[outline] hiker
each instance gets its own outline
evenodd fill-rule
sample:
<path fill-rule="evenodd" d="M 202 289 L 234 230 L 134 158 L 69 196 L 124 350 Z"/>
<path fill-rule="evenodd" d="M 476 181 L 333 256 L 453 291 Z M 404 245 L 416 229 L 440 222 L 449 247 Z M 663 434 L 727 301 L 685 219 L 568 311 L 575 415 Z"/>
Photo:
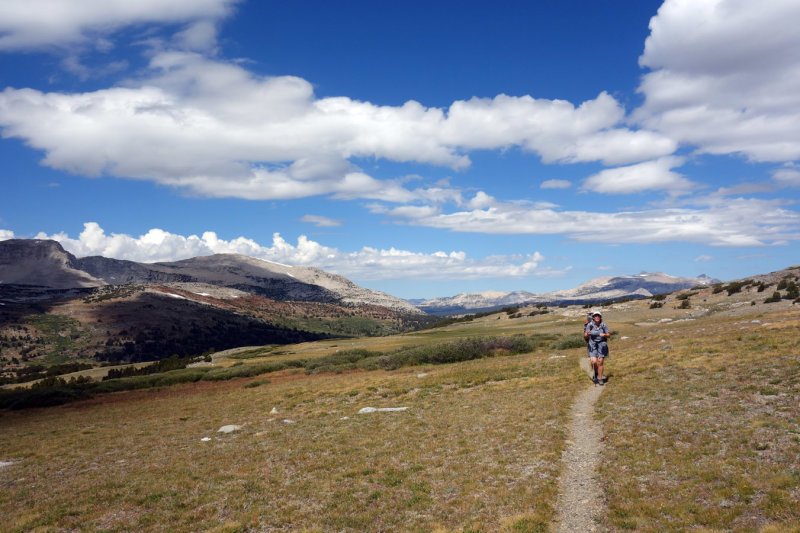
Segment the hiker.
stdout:
<path fill-rule="evenodd" d="M 610 336 L 609 330 L 607 326 L 602 320 L 602 316 L 600 312 L 595 311 L 592 315 L 592 321 L 588 323 L 584 331 L 584 339 L 588 341 L 588 354 L 593 371 L 592 380 L 595 384 L 604 385 L 606 381 L 603 372 L 603 368 L 604 358 L 608 356 L 608 346 L 607 341 Z"/>

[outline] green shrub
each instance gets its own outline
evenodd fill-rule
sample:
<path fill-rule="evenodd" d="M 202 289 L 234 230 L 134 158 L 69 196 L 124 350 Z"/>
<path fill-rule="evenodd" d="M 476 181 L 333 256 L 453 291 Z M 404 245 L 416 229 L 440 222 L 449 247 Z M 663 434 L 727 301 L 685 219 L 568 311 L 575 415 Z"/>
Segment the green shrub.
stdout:
<path fill-rule="evenodd" d="M 247 377 L 253 377 L 259 375 L 278 371 L 293 367 L 299 367 L 303 366 L 303 360 L 295 360 L 293 361 L 275 361 L 259 363 L 247 365 L 233 366 L 225 368 L 215 368 L 208 370 L 202 378 L 204 380 L 219 381 Z"/>
<path fill-rule="evenodd" d="M 766 299 L 765 299 L 764 303 L 770 303 L 779 302 L 782 298 L 780 292 L 776 291 L 775 291 L 772 296 Z"/>
<path fill-rule="evenodd" d="M 563 337 L 557 341 L 553 344 L 553 348 L 557 350 L 562 350 L 586 347 L 586 341 L 580 333 L 575 334 L 570 334 Z"/>
<path fill-rule="evenodd" d="M 662 301 L 666 299 L 667 295 L 668 294 L 658 294 L 652 296 L 651 299 L 657 301 Z"/>
<path fill-rule="evenodd" d="M 199 381 L 204 378 L 205 372 L 199 369 L 189 369 L 185 371 L 172 371 L 162 374 L 154 376 L 153 383 L 155 387 L 166 387 L 182 383 L 193 382 Z"/>
<path fill-rule="evenodd" d="M 786 289 L 786 293 L 783 297 L 783 299 L 795 299 L 800 297 L 800 289 L 794 281 L 791 281 L 787 283 Z"/>
<path fill-rule="evenodd" d="M 428 364 L 446 364 L 494 356 L 499 351 L 515 354 L 532 351 L 543 344 L 540 340 L 522 335 L 516 335 L 508 337 L 477 337 L 442 343 L 402 348 L 385 354 L 363 350 L 352 350 L 306 361 L 306 373 L 339 372 L 350 369 L 374 370 L 378 369 L 393 370 L 401 367 Z"/>
<path fill-rule="evenodd" d="M 653 302 L 649 307 L 651 309 L 655 309 L 664 307 L 662 302 Z"/>
<path fill-rule="evenodd" d="M 740 281 L 742 282 L 732 282 L 727 285 L 726 289 L 729 296 L 733 294 L 741 292 L 742 288 L 746 286 L 749 282 Z"/>

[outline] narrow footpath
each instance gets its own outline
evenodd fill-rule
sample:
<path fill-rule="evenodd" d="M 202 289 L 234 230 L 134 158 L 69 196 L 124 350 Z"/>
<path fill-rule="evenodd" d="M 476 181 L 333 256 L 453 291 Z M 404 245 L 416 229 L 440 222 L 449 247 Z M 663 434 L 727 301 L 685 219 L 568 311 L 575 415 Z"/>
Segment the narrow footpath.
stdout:
<path fill-rule="evenodd" d="M 596 470 L 600 459 L 602 428 L 594 419 L 595 403 L 605 387 L 593 386 L 587 379 L 587 389 L 577 397 L 571 408 L 571 421 L 567 442 L 567 446 L 562 455 L 562 473 L 559 482 L 559 494 L 556 510 L 556 521 L 551 529 L 558 532 L 581 532 L 602 531 L 596 520 L 603 513 L 603 495 Z M 581 368 L 589 374 L 590 370 L 588 359 L 584 357 L 580 361 Z"/>

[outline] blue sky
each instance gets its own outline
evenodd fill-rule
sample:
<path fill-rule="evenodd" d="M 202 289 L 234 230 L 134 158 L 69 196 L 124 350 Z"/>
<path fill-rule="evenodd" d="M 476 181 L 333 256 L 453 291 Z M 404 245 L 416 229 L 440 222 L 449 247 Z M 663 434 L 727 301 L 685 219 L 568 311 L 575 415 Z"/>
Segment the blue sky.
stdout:
<path fill-rule="evenodd" d="M 798 264 L 800 161 L 800 37 L 794 28 L 800 9 L 796 0 L 776 0 L 764 5 L 734 0 L 507 2 L 296 2 L 209 0 L 111 1 L 7 0 L 0 7 L 0 238 L 54 238 L 77 256 L 96 255 L 151 262 L 218 253 L 240 253 L 288 264 L 314 266 L 346 276 L 360 284 L 406 298 L 427 298 L 488 290 L 541 292 L 569 288 L 594 277 L 652 271 L 733 279 Z"/>

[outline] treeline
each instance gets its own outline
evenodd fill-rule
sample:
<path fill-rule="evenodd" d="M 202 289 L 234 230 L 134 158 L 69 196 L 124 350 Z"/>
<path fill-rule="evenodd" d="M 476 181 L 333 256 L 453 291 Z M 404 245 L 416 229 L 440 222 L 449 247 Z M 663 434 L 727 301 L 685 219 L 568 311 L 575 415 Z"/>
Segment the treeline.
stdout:
<path fill-rule="evenodd" d="M 132 333 L 133 337 L 113 339 L 108 341 L 104 350 L 95 353 L 95 360 L 122 363 L 144 362 L 166 358 L 167 354 L 173 354 L 179 357 L 186 357 L 212 349 L 221 350 L 242 346 L 273 344 L 291 344 L 329 338 L 330 334 L 306 331 L 265 324 L 257 321 L 229 320 L 207 325 L 193 322 L 183 329 L 173 325 L 169 327 L 149 326 Z"/>
<path fill-rule="evenodd" d="M 0 377 L 0 384 L 22 383 L 55 376 L 76 372 L 93 368 L 93 365 L 86 363 L 73 362 L 58 364 L 47 367 L 43 365 L 37 364 L 15 369 L 14 372 L 15 376 L 6 376 Z"/>
<path fill-rule="evenodd" d="M 201 360 L 209 363 L 212 359 L 211 355 L 215 349 L 211 349 L 196 357 L 184 357 L 174 354 L 168 358 L 160 360 L 154 363 L 137 368 L 133 366 L 109 369 L 106 376 L 102 378 L 103 381 L 128 377 L 148 375 L 166 372 L 185 368 L 190 364 Z"/>
<path fill-rule="evenodd" d="M 426 325 L 420 328 L 421 330 L 437 328 L 453 324 L 470 322 L 476 319 L 500 313 L 505 313 L 511 318 L 518 318 L 524 315 L 519 312 L 521 306 L 508 306 L 500 309 L 493 310 L 469 314 L 458 317 L 447 317 Z M 537 309 L 528 313 L 528 317 L 547 313 L 547 308 L 546 304 L 537 304 Z"/>

